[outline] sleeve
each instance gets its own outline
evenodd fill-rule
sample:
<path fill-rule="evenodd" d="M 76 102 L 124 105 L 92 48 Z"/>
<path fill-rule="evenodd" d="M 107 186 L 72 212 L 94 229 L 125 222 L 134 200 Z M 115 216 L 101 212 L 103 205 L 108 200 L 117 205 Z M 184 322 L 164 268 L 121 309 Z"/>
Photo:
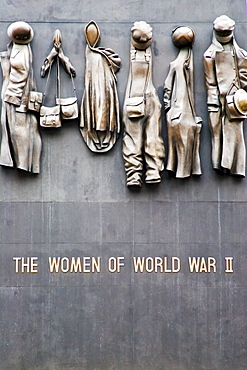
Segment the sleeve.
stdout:
<path fill-rule="evenodd" d="M 171 62 L 170 65 L 169 71 L 164 84 L 164 98 L 163 96 L 165 110 L 166 112 L 170 109 L 171 105 L 171 97 L 174 80 L 174 73 L 175 71 Z"/>
<path fill-rule="evenodd" d="M 210 54 L 206 52 L 204 55 L 204 71 L 206 83 L 207 93 L 207 101 L 208 109 L 211 110 L 211 106 L 215 106 L 218 107 L 220 106 L 219 93 L 216 76 L 215 67 L 215 61 Z"/>
<path fill-rule="evenodd" d="M 18 45 L 17 49 L 13 47 L 10 58 L 10 63 L 11 67 L 10 71 L 9 82 L 6 92 L 4 101 L 11 103 L 18 106 L 21 104 L 21 99 L 28 79 L 29 69 L 29 53 L 27 45 Z"/>
<path fill-rule="evenodd" d="M 247 54 L 245 50 L 241 49 L 239 49 L 238 66 L 238 70 L 240 82 L 241 88 L 245 89 L 247 92 Z"/>

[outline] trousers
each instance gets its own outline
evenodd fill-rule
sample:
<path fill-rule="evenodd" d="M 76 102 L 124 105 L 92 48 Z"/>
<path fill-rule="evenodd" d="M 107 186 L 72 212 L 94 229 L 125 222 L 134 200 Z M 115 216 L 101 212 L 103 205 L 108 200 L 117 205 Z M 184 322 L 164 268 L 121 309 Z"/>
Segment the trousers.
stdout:
<path fill-rule="evenodd" d="M 161 105 L 155 90 L 145 95 L 145 114 L 143 117 L 133 118 L 129 118 L 124 104 L 123 120 L 124 124 L 123 149 L 123 156 L 125 164 L 126 178 L 126 182 L 127 186 L 135 185 L 140 187 L 142 183 L 142 174 L 144 166 L 145 168 L 145 183 L 157 183 L 161 181 L 160 171 L 162 171 L 164 167 L 164 162 L 165 152 L 163 140 L 161 134 Z"/>

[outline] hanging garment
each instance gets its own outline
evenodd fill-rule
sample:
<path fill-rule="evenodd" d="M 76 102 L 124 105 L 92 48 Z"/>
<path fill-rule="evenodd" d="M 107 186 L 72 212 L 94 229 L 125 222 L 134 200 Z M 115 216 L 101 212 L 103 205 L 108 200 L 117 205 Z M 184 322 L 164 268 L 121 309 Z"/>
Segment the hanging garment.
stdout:
<path fill-rule="evenodd" d="M 85 36 L 88 44 L 86 50 L 85 91 L 82 99 L 80 127 L 81 133 L 89 149 L 94 152 L 106 152 L 110 150 L 116 142 L 120 129 L 120 124 L 119 105 L 115 73 L 119 70 L 121 61 L 117 54 L 115 54 L 113 50 L 108 48 L 96 47 L 100 36 L 97 24 L 93 20 L 85 27 Z M 91 38 L 91 31 L 95 32 L 95 37 Z"/>

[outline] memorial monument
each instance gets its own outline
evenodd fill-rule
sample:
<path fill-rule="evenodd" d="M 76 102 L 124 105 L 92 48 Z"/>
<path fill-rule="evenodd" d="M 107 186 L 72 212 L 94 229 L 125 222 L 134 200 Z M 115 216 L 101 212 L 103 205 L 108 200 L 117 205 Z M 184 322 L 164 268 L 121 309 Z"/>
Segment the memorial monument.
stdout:
<path fill-rule="evenodd" d="M 20 127 L 33 128 L 24 139 L 24 151 L 28 153 L 28 165 L 22 170 L 0 165 L 0 370 L 141 370 L 242 370 L 247 368 L 246 311 L 246 242 L 247 190 L 244 172 L 245 103 L 244 99 L 247 19 L 245 2 L 241 0 L 218 2 L 211 0 L 206 2 L 142 0 L 121 2 L 109 0 L 96 1 L 62 0 L 58 4 L 51 1 L 18 1 L 2 0 L 0 12 L 0 51 L 11 41 L 10 48 L 1 54 L 1 63 L 8 67 L 6 75 L 0 78 L 3 85 L 1 119 L 1 144 L 6 138 L 13 164 L 17 166 L 19 153 L 23 153 L 23 146 L 14 148 L 14 138 Z M 49 71 L 50 77 L 44 106 L 56 106 L 57 58 L 59 62 L 61 82 L 61 98 L 71 97 L 71 76 L 76 71 L 74 81 L 79 107 L 79 118 L 62 119 L 60 105 L 61 128 L 38 129 L 40 98 L 37 92 L 44 93 Z M 18 112 L 27 95 L 6 94 L 8 74 L 16 69 L 18 77 L 14 86 L 22 85 L 21 78 L 29 80 L 35 93 L 30 102 L 35 111 Z M 192 34 L 191 43 L 178 49 L 171 37 L 173 30 L 187 26 L 186 36 Z M 178 100 L 185 101 L 186 120 L 170 119 Z M 184 144 L 189 155 L 178 178 L 178 154 Z M 41 160 L 34 163 L 33 143 L 37 138 L 41 150 L 41 135 L 42 139 Z M 172 176 L 164 170 L 169 162 L 169 142 L 173 151 Z M 98 127 L 91 125 L 94 113 L 106 112 Z M 166 102 L 172 107 L 163 104 L 165 79 L 169 74 L 171 94 L 166 90 Z M 200 142 L 200 154 L 195 171 L 192 153 Z M 67 71 L 60 57 L 62 50 L 71 60 Z M 21 21 L 23 28 L 20 36 L 12 26 Z M 203 176 L 189 176 L 199 172 L 199 163 Z M 229 91 L 233 80 L 238 89 Z M 108 115 L 114 111 L 111 121 L 104 118 Z M 195 117 L 202 117 L 203 129 L 198 121 Z M 185 141 L 179 138 L 185 128 Z M 176 72 L 169 72 L 170 62 Z M 98 93 L 102 87 L 107 94 Z M 185 118 L 184 107 L 180 117 Z M 37 177 L 32 172 L 39 170 Z"/>

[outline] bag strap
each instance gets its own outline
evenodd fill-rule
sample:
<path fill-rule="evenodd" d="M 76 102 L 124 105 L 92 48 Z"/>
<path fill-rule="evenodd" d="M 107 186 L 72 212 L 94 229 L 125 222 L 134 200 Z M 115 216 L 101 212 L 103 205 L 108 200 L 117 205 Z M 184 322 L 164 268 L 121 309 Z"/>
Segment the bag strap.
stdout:
<path fill-rule="evenodd" d="M 149 73 L 150 65 L 150 61 L 151 55 L 150 51 L 148 52 L 147 53 L 147 48 L 145 51 L 145 59 L 146 63 L 148 66 L 147 70 L 146 75 L 143 92 L 143 97 L 144 101 L 146 100 L 146 96 L 147 82 Z M 131 55 L 131 62 L 136 59 L 136 55 L 137 51 L 136 49 L 131 49 L 130 53 Z M 130 98 L 130 94 L 132 85 L 133 76 L 132 71 L 132 62 L 131 65 L 131 69 L 130 67 L 131 73 L 131 81 L 129 91 L 129 96 Z M 142 61 L 141 63 L 143 63 Z"/>
<path fill-rule="evenodd" d="M 56 98 L 60 99 L 61 95 L 61 82 L 60 67 L 59 56 L 56 57 L 57 67 L 57 74 L 56 93 Z M 44 92 L 43 97 L 42 105 L 44 105 L 48 84 L 48 82 L 50 78 L 51 70 L 53 64 L 54 63 L 50 64 L 48 74 Z M 73 90 L 75 98 L 77 97 L 76 94 L 76 87 L 75 89 L 74 79 L 71 72 L 70 73 L 71 80 L 72 82 Z"/>
<path fill-rule="evenodd" d="M 77 97 L 76 94 L 76 90 L 74 82 L 74 79 L 71 72 L 70 71 L 70 75 L 72 83 L 73 88 L 74 96 Z"/>
<path fill-rule="evenodd" d="M 60 99 L 61 97 L 61 78 L 60 69 L 59 54 L 57 57 L 57 98 Z M 74 94 L 75 98 L 77 97 L 76 94 L 76 90 L 73 77 L 71 72 L 69 72 L 72 84 Z"/>
<path fill-rule="evenodd" d="M 57 57 L 57 76 L 56 93 L 56 97 L 60 97 L 60 77 L 59 79 L 60 74 L 60 70 L 59 61 Z M 47 91 L 48 83 L 50 79 L 51 69 L 53 64 L 54 63 L 50 64 L 48 74 L 46 83 L 45 88 L 44 95 L 43 93 L 42 105 L 44 105 L 46 95 Z"/>
<path fill-rule="evenodd" d="M 238 85 L 238 89 L 242 88 L 241 87 L 241 84 L 239 74 L 237 62 L 236 54 L 234 46 L 233 47 L 233 51 L 234 61 L 236 74 L 236 78 Z"/>
<path fill-rule="evenodd" d="M 46 95 L 48 84 L 48 82 L 50 78 L 51 69 L 51 65 L 50 64 L 48 74 L 45 86 L 45 90 L 43 94 L 42 105 L 44 105 Z"/>
<path fill-rule="evenodd" d="M 237 63 L 235 49 L 233 45 L 232 53 L 233 51 L 234 64 L 235 66 L 236 76 L 232 82 L 226 94 L 226 96 L 232 95 L 236 92 L 235 90 L 232 94 L 231 91 L 235 86 L 236 90 L 241 89 L 240 77 L 239 76 L 238 67 Z"/>
<path fill-rule="evenodd" d="M 60 75 L 60 67 L 59 58 L 57 55 L 57 85 L 56 98 L 60 99 L 61 90 Z"/>
<path fill-rule="evenodd" d="M 193 52 L 191 47 L 188 52 L 188 55 L 184 63 L 184 74 L 186 82 L 186 86 L 189 99 L 189 102 L 193 116 L 196 117 L 196 115 L 194 103 L 194 85 L 193 66 Z M 189 77 L 188 75 L 189 73 Z"/>

